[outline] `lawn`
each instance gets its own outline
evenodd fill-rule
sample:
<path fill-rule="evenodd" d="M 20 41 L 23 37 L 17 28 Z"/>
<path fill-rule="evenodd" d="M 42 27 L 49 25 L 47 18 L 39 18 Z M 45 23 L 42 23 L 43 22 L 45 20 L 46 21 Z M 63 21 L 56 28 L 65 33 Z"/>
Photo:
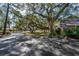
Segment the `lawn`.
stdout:
<path fill-rule="evenodd" d="M 23 34 L 31 36 L 47 36 L 49 32 L 37 31 L 36 31 L 33 33 L 32 33 L 28 31 L 29 32 L 25 31 L 24 30 Z"/>

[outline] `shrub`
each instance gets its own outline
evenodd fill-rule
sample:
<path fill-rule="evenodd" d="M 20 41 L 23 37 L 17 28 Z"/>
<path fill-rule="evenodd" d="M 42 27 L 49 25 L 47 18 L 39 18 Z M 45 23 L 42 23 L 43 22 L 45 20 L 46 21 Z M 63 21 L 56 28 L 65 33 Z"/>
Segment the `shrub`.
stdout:
<path fill-rule="evenodd" d="M 65 35 L 70 37 L 74 37 L 79 38 L 79 27 L 78 26 L 76 27 L 71 27 L 66 30 L 65 31 Z"/>

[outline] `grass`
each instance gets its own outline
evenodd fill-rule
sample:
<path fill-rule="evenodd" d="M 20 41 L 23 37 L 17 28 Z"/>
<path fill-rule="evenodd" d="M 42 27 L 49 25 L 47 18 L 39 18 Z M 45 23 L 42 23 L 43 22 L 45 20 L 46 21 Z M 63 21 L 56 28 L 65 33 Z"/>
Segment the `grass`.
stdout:
<path fill-rule="evenodd" d="M 30 32 L 23 32 L 23 34 L 31 36 L 44 36 L 48 35 L 48 32 L 39 31 L 37 32 L 32 33 Z"/>

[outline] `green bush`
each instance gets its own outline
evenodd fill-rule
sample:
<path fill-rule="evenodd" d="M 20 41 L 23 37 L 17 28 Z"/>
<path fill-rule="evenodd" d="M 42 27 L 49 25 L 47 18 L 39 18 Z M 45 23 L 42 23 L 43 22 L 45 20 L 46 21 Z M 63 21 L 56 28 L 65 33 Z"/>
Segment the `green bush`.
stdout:
<path fill-rule="evenodd" d="M 71 27 L 66 30 L 65 31 L 65 35 L 68 36 L 78 37 L 79 35 L 79 27 Z"/>

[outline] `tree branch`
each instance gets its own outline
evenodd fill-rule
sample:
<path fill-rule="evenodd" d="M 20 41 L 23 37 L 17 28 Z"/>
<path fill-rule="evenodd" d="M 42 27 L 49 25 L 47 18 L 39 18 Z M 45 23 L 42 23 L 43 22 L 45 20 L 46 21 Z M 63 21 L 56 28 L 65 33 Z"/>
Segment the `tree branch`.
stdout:
<path fill-rule="evenodd" d="M 34 13 L 39 15 L 43 17 L 43 18 L 47 18 L 48 17 L 44 15 L 35 11 L 34 12 Z"/>
<path fill-rule="evenodd" d="M 58 13 L 55 17 L 54 20 L 58 19 L 58 18 L 60 15 L 65 9 L 65 8 L 69 6 L 69 3 L 65 4 L 64 6 Z"/>

